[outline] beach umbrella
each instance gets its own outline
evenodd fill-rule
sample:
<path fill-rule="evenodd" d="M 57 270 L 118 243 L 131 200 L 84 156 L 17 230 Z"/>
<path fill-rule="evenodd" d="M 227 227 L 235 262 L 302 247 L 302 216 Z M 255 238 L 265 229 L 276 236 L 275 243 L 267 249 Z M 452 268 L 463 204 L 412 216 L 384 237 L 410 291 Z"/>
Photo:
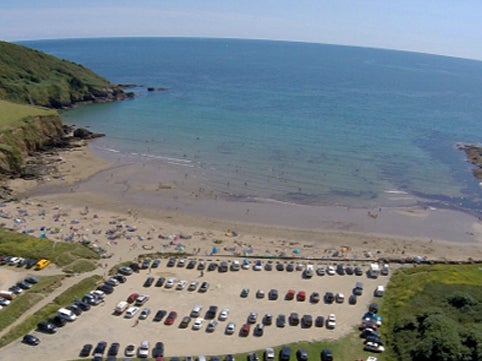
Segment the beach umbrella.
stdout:
<path fill-rule="evenodd" d="M 293 252 L 295 254 L 299 254 L 300 252 L 300 250 L 298 249 L 294 249 Z"/>
<path fill-rule="evenodd" d="M 212 254 L 216 254 L 218 250 L 217 247 L 213 247 L 212 250 Z"/>

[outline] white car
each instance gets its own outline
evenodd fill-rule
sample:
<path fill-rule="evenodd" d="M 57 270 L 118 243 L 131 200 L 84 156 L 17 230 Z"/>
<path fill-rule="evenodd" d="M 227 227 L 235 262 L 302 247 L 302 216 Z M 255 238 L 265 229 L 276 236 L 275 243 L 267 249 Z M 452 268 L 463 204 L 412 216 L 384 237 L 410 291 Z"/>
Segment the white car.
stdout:
<path fill-rule="evenodd" d="M 135 306 L 130 306 L 132 307 L 129 307 L 124 315 L 124 318 L 131 318 L 139 311 L 139 307 Z"/>
<path fill-rule="evenodd" d="M 384 346 L 374 342 L 366 342 L 364 346 L 364 350 L 366 351 L 375 352 L 381 352 L 385 351 Z"/>
<path fill-rule="evenodd" d="M 225 334 L 230 335 L 234 334 L 236 328 L 236 324 L 233 322 L 229 322 L 226 327 L 225 330 Z"/>
<path fill-rule="evenodd" d="M 197 318 L 194 322 L 192 328 L 193 330 L 197 330 L 201 329 L 204 320 L 201 318 Z"/>
<path fill-rule="evenodd" d="M 186 287 L 187 281 L 185 280 L 180 280 L 177 285 L 176 288 L 176 290 L 180 290 L 184 289 L 185 285 Z"/>
<path fill-rule="evenodd" d="M 337 293 L 335 296 L 335 301 L 338 303 L 343 303 L 345 299 L 345 297 L 343 293 Z"/>
<path fill-rule="evenodd" d="M 170 278 L 166 281 L 165 288 L 171 288 L 173 287 L 175 282 L 175 278 Z"/>
<path fill-rule="evenodd" d="M 105 297 L 105 293 L 103 291 L 99 290 L 93 290 L 95 291 L 91 291 L 90 294 L 95 297 L 99 299 L 104 299 Z"/>
<path fill-rule="evenodd" d="M 138 349 L 138 351 L 137 353 L 139 358 L 147 358 L 149 355 L 149 342 L 147 341 L 142 341 Z"/>
<path fill-rule="evenodd" d="M 273 348 L 266 348 L 264 352 L 264 360 L 267 361 L 271 361 L 275 359 L 275 353 Z"/>
<path fill-rule="evenodd" d="M 188 291 L 195 291 L 199 283 L 199 282 L 195 280 L 191 282 L 188 288 Z"/>
<path fill-rule="evenodd" d="M 192 310 L 191 313 L 191 317 L 197 317 L 199 316 L 202 309 L 202 306 L 200 305 L 195 305 Z"/>
<path fill-rule="evenodd" d="M 220 313 L 218 317 L 219 320 L 222 321 L 226 320 L 228 316 L 229 312 L 229 308 L 223 308 Z"/>
<path fill-rule="evenodd" d="M 335 275 L 336 273 L 335 268 L 332 266 L 327 266 L 326 271 L 327 274 L 331 276 Z"/>
<path fill-rule="evenodd" d="M 335 314 L 329 314 L 329 315 L 326 322 L 326 327 L 329 329 L 334 329 L 336 326 L 336 318 Z"/>

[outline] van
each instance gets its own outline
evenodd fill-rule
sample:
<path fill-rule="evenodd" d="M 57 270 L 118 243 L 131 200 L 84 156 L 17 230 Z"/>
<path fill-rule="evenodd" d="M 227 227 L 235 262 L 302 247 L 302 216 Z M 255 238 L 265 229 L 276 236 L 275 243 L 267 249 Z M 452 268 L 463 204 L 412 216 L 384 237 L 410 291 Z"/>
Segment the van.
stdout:
<path fill-rule="evenodd" d="M 70 322 L 75 321 L 76 319 L 76 315 L 70 310 L 65 308 L 61 308 L 57 311 L 57 315 L 62 318 Z"/>
<path fill-rule="evenodd" d="M 114 313 L 117 315 L 119 315 L 123 313 L 129 307 L 129 303 L 125 301 L 120 301 L 116 306 L 114 310 Z"/>
<path fill-rule="evenodd" d="M 38 261 L 35 266 L 35 270 L 41 270 L 50 264 L 50 261 L 46 259 L 42 259 Z"/>
<path fill-rule="evenodd" d="M 4 298 L 11 301 L 11 300 L 15 299 L 17 295 L 11 291 L 1 290 L 0 293 L 0 297 Z"/>

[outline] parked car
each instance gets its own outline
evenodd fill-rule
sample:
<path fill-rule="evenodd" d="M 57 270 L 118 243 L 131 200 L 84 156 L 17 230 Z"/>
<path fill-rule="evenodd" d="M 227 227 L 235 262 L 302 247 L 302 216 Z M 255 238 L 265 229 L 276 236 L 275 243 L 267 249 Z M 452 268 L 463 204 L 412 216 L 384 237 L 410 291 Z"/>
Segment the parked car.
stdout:
<path fill-rule="evenodd" d="M 127 299 L 127 302 L 130 304 L 134 303 L 139 296 L 139 294 L 137 293 L 133 293 L 129 295 Z"/>
<path fill-rule="evenodd" d="M 226 326 L 225 330 L 225 334 L 230 335 L 234 334 L 236 328 L 236 324 L 233 322 L 229 322 Z"/>
<path fill-rule="evenodd" d="M 291 353 L 291 348 L 288 346 L 283 346 L 280 351 L 279 354 L 279 361 L 290 361 Z"/>
<path fill-rule="evenodd" d="M 166 325 L 172 325 L 177 317 L 177 313 L 174 311 L 170 311 L 164 323 Z"/>
<path fill-rule="evenodd" d="M 329 315 L 326 321 L 326 327 L 329 329 L 334 329 L 336 326 L 336 318 L 335 314 L 329 314 Z"/>
<path fill-rule="evenodd" d="M 246 298 L 249 294 L 249 288 L 243 288 L 240 295 L 241 297 Z"/>
<path fill-rule="evenodd" d="M 295 295 L 295 290 L 291 289 L 289 290 L 288 291 L 285 296 L 285 300 L 293 300 Z"/>
<path fill-rule="evenodd" d="M 113 293 L 114 289 L 113 286 L 110 285 L 106 283 L 103 284 L 97 287 L 97 290 L 99 290 L 105 293 L 105 294 L 109 294 Z"/>
<path fill-rule="evenodd" d="M 263 353 L 263 361 L 274 361 L 275 357 L 275 353 L 273 348 L 269 347 L 270 348 L 266 348 Z"/>
<path fill-rule="evenodd" d="M 25 282 L 27 282 L 33 285 L 33 284 L 37 284 L 38 283 L 38 279 L 35 277 L 33 276 L 29 276 L 25 278 Z"/>
<path fill-rule="evenodd" d="M 263 269 L 262 265 L 262 261 L 260 260 L 256 260 L 253 266 L 253 270 L 256 271 L 261 271 Z"/>
<path fill-rule="evenodd" d="M 357 276 L 361 276 L 363 275 L 363 271 L 362 267 L 359 266 L 355 267 L 354 272 L 354 274 Z"/>
<path fill-rule="evenodd" d="M 294 312 L 292 312 L 289 317 L 289 322 L 290 326 L 296 326 L 298 325 L 300 321 L 298 313 Z"/>
<path fill-rule="evenodd" d="M 354 295 L 361 296 L 363 293 L 363 283 L 361 282 L 356 282 L 355 287 L 354 287 L 352 292 Z"/>
<path fill-rule="evenodd" d="M 241 336 L 245 337 L 249 335 L 250 329 L 250 324 L 246 324 L 248 323 L 244 324 L 243 325 L 240 331 L 240 336 Z"/>
<path fill-rule="evenodd" d="M 284 271 L 284 267 L 283 263 L 279 262 L 277 262 L 276 266 L 276 270 L 279 271 Z"/>
<path fill-rule="evenodd" d="M 264 290 L 258 289 L 256 293 L 256 297 L 257 299 L 261 299 L 265 297 L 265 294 Z"/>
<path fill-rule="evenodd" d="M 155 358 L 164 356 L 164 346 L 163 342 L 156 342 L 155 346 L 152 351 L 152 357 Z"/>
<path fill-rule="evenodd" d="M 268 326 L 272 324 L 272 320 L 273 318 L 272 314 L 267 313 L 267 314 L 264 315 L 263 320 L 263 324 Z"/>
<path fill-rule="evenodd" d="M 27 334 L 23 336 L 22 341 L 24 343 L 29 345 L 36 346 L 40 343 L 40 339 L 37 337 L 31 334 Z"/>
<path fill-rule="evenodd" d="M 286 316 L 283 314 L 279 314 L 276 320 L 276 325 L 281 328 L 285 327 L 286 321 Z"/>
<path fill-rule="evenodd" d="M 228 263 L 226 261 L 222 261 L 219 266 L 218 271 L 218 272 L 223 273 L 228 271 Z"/>
<path fill-rule="evenodd" d="M 305 301 L 306 297 L 306 292 L 304 291 L 299 291 L 297 295 L 297 301 L 301 302 Z"/>
<path fill-rule="evenodd" d="M 113 287 L 119 286 L 120 282 L 117 278 L 112 277 L 108 279 L 105 283 L 111 285 Z"/>
<path fill-rule="evenodd" d="M 357 295 L 353 294 L 351 295 L 350 296 L 348 301 L 350 305 L 355 305 L 357 302 Z"/>
<path fill-rule="evenodd" d="M 90 354 L 92 350 L 93 346 L 92 344 L 84 344 L 79 353 L 79 356 L 82 357 L 88 357 Z"/>
<path fill-rule="evenodd" d="M 121 275 L 125 275 L 127 276 L 132 274 L 133 272 L 133 271 L 130 267 L 124 266 L 123 266 L 119 268 L 118 271 Z"/>
<path fill-rule="evenodd" d="M 294 270 L 294 265 L 292 263 L 288 263 L 286 266 L 286 271 L 289 272 L 293 272 Z"/>
<path fill-rule="evenodd" d="M 218 317 L 219 320 L 223 321 L 227 319 L 229 312 L 229 308 L 223 308 L 220 313 Z"/>
<path fill-rule="evenodd" d="M 333 361 L 333 354 L 331 350 L 327 349 L 323 349 L 320 354 L 320 357 L 321 361 Z"/>
<path fill-rule="evenodd" d="M 189 269 L 194 269 L 196 265 L 197 261 L 196 263 L 196 260 L 190 260 L 187 265 L 186 268 Z"/>
<path fill-rule="evenodd" d="M 271 289 L 268 294 L 268 299 L 271 300 L 277 300 L 279 295 L 277 289 Z"/>
<path fill-rule="evenodd" d="M 204 281 L 199 288 L 198 292 L 203 293 L 205 293 L 209 288 L 209 283 L 205 281 Z"/>
<path fill-rule="evenodd" d="M 82 309 L 81 309 L 77 306 L 73 304 L 71 305 L 65 307 L 65 308 L 71 311 L 77 316 L 81 315 L 82 313 Z"/>
<path fill-rule="evenodd" d="M 202 307 L 201 305 L 195 305 L 192 310 L 190 315 L 192 316 L 190 317 L 199 317 L 200 313 L 201 313 Z"/>
<path fill-rule="evenodd" d="M 173 257 L 169 258 L 169 259 L 167 263 L 167 267 L 174 267 L 176 263 L 176 259 Z"/>
<path fill-rule="evenodd" d="M 333 293 L 331 292 L 326 292 L 324 296 L 324 302 L 328 304 L 330 304 L 334 302 L 335 298 Z"/>
<path fill-rule="evenodd" d="M 319 276 L 324 276 L 325 274 L 325 269 L 322 267 L 318 267 L 316 270 L 316 274 Z"/>
<path fill-rule="evenodd" d="M 197 270 L 201 271 L 205 270 L 206 265 L 205 261 L 199 261 L 197 268 Z"/>
<path fill-rule="evenodd" d="M 335 268 L 333 266 L 329 265 L 328 267 L 327 265 L 326 272 L 327 274 L 331 276 L 335 275 L 336 273 Z"/>
<path fill-rule="evenodd" d="M 137 351 L 137 354 L 139 358 L 147 358 L 149 355 L 149 342 L 147 341 L 142 341 Z"/>
<path fill-rule="evenodd" d="M 315 326 L 318 327 L 323 327 L 325 322 L 325 321 L 324 317 L 320 315 L 321 316 L 317 316 L 315 320 Z"/>
<path fill-rule="evenodd" d="M 124 315 L 124 318 L 130 318 L 134 317 L 135 314 L 139 311 L 139 307 L 135 306 L 132 306 L 128 308 Z"/>
<path fill-rule="evenodd" d="M 248 315 L 247 322 L 250 324 L 256 323 L 258 314 L 256 313 L 258 312 L 253 311 Z"/>
<path fill-rule="evenodd" d="M 143 285 L 143 287 L 149 287 L 153 284 L 155 279 L 153 278 L 155 277 L 150 276 L 148 277 L 147 277 Z"/>
<path fill-rule="evenodd" d="M 68 322 L 66 320 L 62 318 L 57 315 L 53 316 L 54 317 L 49 318 L 47 322 L 54 324 L 57 328 L 62 327 Z"/>
<path fill-rule="evenodd" d="M 131 343 L 127 345 L 124 350 L 124 355 L 127 357 L 131 357 L 135 356 L 136 346 L 136 345 Z"/>
<path fill-rule="evenodd" d="M 247 357 L 247 361 L 259 361 L 259 358 L 255 352 L 251 352 L 249 353 L 248 353 Z"/>
<path fill-rule="evenodd" d="M 85 302 L 81 301 L 75 301 L 74 304 L 75 305 L 81 309 L 81 310 L 85 312 L 85 311 L 89 311 L 91 309 L 91 305 Z"/>
<path fill-rule="evenodd" d="M 255 327 L 253 333 L 253 335 L 259 337 L 263 336 L 264 330 L 264 324 L 260 323 L 258 323 Z"/>
<path fill-rule="evenodd" d="M 301 326 L 304 328 L 308 328 L 312 327 L 313 323 L 313 319 L 311 315 L 307 314 L 304 314 L 301 319 Z"/>
<path fill-rule="evenodd" d="M 217 314 L 218 307 L 214 305 L 210 305 L 208 309 L 205 316 L 206 319 L 212 319 L 216 318 L 216 314 Z"/>
<path fill-rule="evenodd" d="M 302 349 L 298 349 L 296 353 L 296 355 L 297 361 L 308 361 L 308 354 L 306 350 Z"/>
<path fill-rule="evenodd" d="M 148 301 L 150 297 L 147 295 L 140 295 L 136 298 L 135 303 L 135 305 L 138 306 L 142 306 Z"/>
<path fill-rule="evenodd" d="M 140 321 L 141 320 L 145 320 L 149 315 L 151 311 L 150 308 L 144 308 L 141 312 L 139 316 Z"/>
<path fill-rule="evenodd" d="M 344 294 L 342 293 L 337 293 L 335 297 L 336 304 L 337 303 L 343 303 L 345 299 Z"/>
<path fill-rule="evenodd" d="M 160 322 L 164 317 L 167 313 L 167 311 L 162 309 L 157 311 L 153 319 L 153 321 L 158 322 Z"/>
<path fill-rule="evenodd" d="M 186 328 L 188 327 L 191 320 L 191 317 L 187 316 L 186 316 L 184 317 L 183 317 L 179 325 L 179 328 Z"/>
<path fill-rule="evenodd" d="M 107 342 L 103 341 L 99 341 L 101 342 L 98 342 L 93 352 L 94 355 L 97 354 L 103 355 L 105 351 L 107 346 Z"/>
<path fill-rule="evenodd" d="M 272 266 L 273 268 L 271 261 L 269 261 L 265 264 L 264 269 L 266 271 L 272 271 Z"/>
<path fill-rule="evenodd" d="M 118 353 L 120 348 L 120 344 L 117 342 L 113 342 L 110 346 L 107 353 L 110 356 L 117 356 Z"/>
<path fill-rule="evenodd" d="M 208 324 L 206 330 L 206 332 L 210 332 L 208 333 L 214 332 L 215 329 L 218 323 L 218 321 L 214 319 L 212 319 Z"/>
<path fill-rule="evenodd" d="M 185 280 L 181 280 L 177 283 L 176 287 L 176 290 L 183 290 L 185 287 L 187 283 L 187 281 Z"/>
<path fill-rule="evenodd" d="M 364 346 L 364 350 L 366 351 L 379 353 L 385 351 L 385 349 L 383 345 L 373 342 L 366 342 Z"/>
<path fill-rule="evenodd" d="M 164 285 L 165 281 L 165 277 L 162 277 L 162 276 L 158 278 L 155 284 L 155 287 L 162 287 Z"/>
<path fill-rule="evenodd" d="M 188 291 L 195 291 L 199 283 L 198 281 L 194 280 L 192 281 L 191 281 L 188 287 Z"/>
<path fill-rule="evenodd" d="M 320 294 L 317 292 L 313 292 L 310 296 L 310 303 L 318 303 L 320 300 Z"/>
<path fill-rule="evenodd" d="M 43 321 L 37 324 L 37 329 L 38 331 L 50 334 L 56 333 L 57 331 L 57 327 L 52 323 Z"/>
<path fill-rule="evenodd" d="M 160 260 L 158 259 L 154 259 L 151 265 L 151 268 L 158 268 L 159 264 L 160 264 Z"/>
<path fill-rule="evenodd" d="M 168 278 L 165 284 L 165 288 L 172 288 L 174 286 L 176 279 L 171 277 L 172 278 Z"/>
<path fill-rule="evenodd" d="M 197 318 L 194 322 L 192 328 L 193 330 L 197 330 L 201 329 L 204 321 L 202 318 Z"/>

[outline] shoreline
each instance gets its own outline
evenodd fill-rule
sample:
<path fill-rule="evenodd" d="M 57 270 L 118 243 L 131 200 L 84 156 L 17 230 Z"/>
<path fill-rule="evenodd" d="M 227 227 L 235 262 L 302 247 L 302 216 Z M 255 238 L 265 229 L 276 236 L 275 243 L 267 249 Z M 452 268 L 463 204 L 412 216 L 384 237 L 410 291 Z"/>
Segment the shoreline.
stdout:
<path fill-rule="evenodd" d="M 203 234 L 184 242 L 187 249 L 195 250 L 201 247 L 204 254 L 208 254 L 216 239 L 222 240 L 225 249 L 253 248 L 253 255 L 262 256 L 266 254 L 293 255 L 294 249 L 301 249 L 300 256 L 322 258 L 332 255 L 361 259 L 373 257 L 399 259 L 414 257 L 425 259 L 448 261 L 465 261 L 471 259 L 482 259 L 482 223 L 476 218 L 465 213 L 449 210 L 414 207 L 381 208 L 377 210 L 331 206 L 314 206 L 273 203 L 230 201 L 206 197 L 188 192 L 189 185 L 198 185 L 197 180 L 188 180 L 182 187 L 178 172 L 170 173 L 169 168 L 151 169 L 148 164 L 123 164 L 98 157 L 88 146 L 59 152 L 58 174 L 54 174 L 43 182 L 29 181 L 15 181 L 10 184 L 19 193 L 19 200 L 7 206 L 6 212 L 14 213 L 17 208 L 29 209 L 31 214 L 37 213 L 40 203 L 45 213 L 52 213 L 52 209 L 68 209 L 72 218 L 81 219 L 82 237 L 92 238 L 94 223 L 97 230 L 96 242 L 103 247 L 111 248 L 106 237 L 100 237 L 109 229 L 109 221 L 123 219 L 139 229 L 138 239 L 150 240 L 137 242 L 140 248 L 142 242 L 155 250 L 162 244 L 161 250 L 166 248 L 162 239 L 152 236 L 154 232 L 161 234 Z M 40 226 L 51 228 L 57 225 L 46 217 L 41 217 L 22 224 L 38 235 Z M 95 221 L 82 216 L 84 210 L 100 215 Z M 235 230 L 241 236 L 231 239 L 225 236 L 226 230 Z M 61 240 L 67 234 L 61 232 L 51 238 Z M 162 174 L 162 178 L 152 178 L 152 172 Z M 349 252 L 340 253 L 340 249 L 349 249 Z M 63 228 L 68 228 L 67 218 Z M 154 183 L 152 179 L 162 179 Z"/>

